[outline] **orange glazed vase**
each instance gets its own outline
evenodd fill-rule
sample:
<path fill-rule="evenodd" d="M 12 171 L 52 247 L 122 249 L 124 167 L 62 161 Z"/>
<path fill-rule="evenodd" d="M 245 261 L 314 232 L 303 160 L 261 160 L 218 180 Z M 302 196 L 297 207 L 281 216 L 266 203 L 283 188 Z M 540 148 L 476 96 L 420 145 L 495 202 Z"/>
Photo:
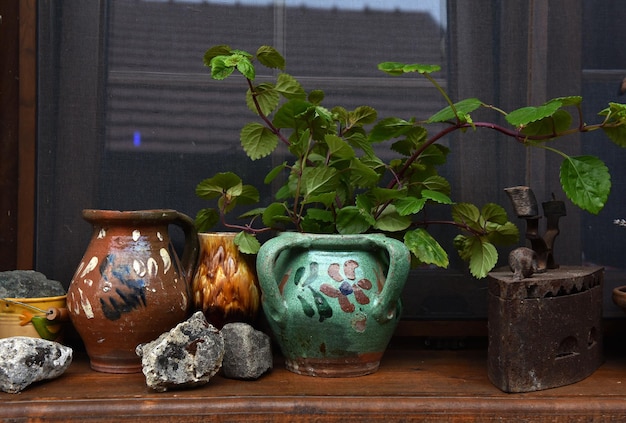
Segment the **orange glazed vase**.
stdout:
<path fill-rule="evenodd" d="M 236 233 L 222 232 L 198 234 L 200 246 L 200 251 L 195 275 L 193 279 L 192 288 L 195 309 L 203 311 L 208 321 L 220 330 L 226 323 L 239 322 L 253 323 L 258 313 L 260 301 L 260 291 L 253 261 L 240 252 L 234 241 Z"/>
<path fill-rule="evenodd" d="M 93 369 L 99 371 L 113 373 L 132 373 L 141 371 L 141 362 L 135 351 L 138 344 L 149 342 L 187 318 L 191 310 L 190 282 L 194 271 L 198 253 L 197 233 L 191 218 L 174 210 L 113 211 L 112 210 L 83 210 L 83 218 L 93 225 L 92 238 L 70 284 L 67 295 L 67 307 L 71 320 L 84 343 Z M 185 242 L 181 261 L 171 245 L 168 227 L 171 223 L 181 227 L 185 235 Z"/>

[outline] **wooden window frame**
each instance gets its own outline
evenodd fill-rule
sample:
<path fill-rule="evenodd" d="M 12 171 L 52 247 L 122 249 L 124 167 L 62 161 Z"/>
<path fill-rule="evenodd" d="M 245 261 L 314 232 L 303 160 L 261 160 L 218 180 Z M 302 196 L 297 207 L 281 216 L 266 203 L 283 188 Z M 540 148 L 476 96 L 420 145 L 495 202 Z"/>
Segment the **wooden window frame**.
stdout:
<path fill-rule="evenodd" d="M 0 54 L 3 58 L 5 70 L 2 74 L 2 109 L 3 123 L 1 131 L 2 145 L 0 160 L 0 173 L 3 188 L 0 193 L 0 204 L 4 205 L 0 214 L 0 239 L 2 239 L 2 253 L 0 257 L 0 270 L 25 269 L 32 269 L 34 265 L 35 215 L 36 187 L 36 148 L 37 46 L 36 38 L 37 26 L 36 0 L 6 0 L 0 7 L 2 39 L 10 41 L 2 43 Z"/>

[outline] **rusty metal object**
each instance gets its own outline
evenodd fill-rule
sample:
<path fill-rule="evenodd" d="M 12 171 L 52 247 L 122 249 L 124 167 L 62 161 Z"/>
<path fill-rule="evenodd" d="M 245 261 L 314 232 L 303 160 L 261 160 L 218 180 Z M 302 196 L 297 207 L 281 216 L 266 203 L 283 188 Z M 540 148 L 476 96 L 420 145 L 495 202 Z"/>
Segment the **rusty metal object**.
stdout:
<path fill-rule="evenodd" d="M 526 247 L 519 247 L 519 248 L 512 250 L 509 255 L 509 265 L 514 274 L 513 276 L 513 280 L 518 281 L 532 276 L 537 271 L 537 255 L 535 251 Z"/>
<path fill-rule="evenodd" d="M 518 217 L 526 220 L 526 238 L 531 242 L 531 246 L 537 255 L 537 264 L 536 273 L 540 273 L 544 272 L 548 269 L 557 269 L 559 267 L 554 258 L 554 245 L 556 238 L 560 232 L 558 224 L 561 217 L 566 216 L 566 211 L 564 202 L 553 199 L 542 203 L 544 214 L 547 219 L 546 230 L 542 237 L 539 233 L 539 221 L 541 218 L 538 211 L 537 201 L 533 192 L 529 187 L 523 186 L 504 188 L 511 201 Z"/>
<path fill-rule="evenodd" d="M 604 270 L 600 267 L 580 267 L 564 266 L 559 269 L 516 281 L 509 271 L 493 272 L 489 274 L 489 306 L 488 311 L 489 327 L 488 376 L 492 383 L 504 392 L 529 392 L 561 386 L 577 382 L 592 374 L 603 363 L 602 342 L 602 286 Z"/>

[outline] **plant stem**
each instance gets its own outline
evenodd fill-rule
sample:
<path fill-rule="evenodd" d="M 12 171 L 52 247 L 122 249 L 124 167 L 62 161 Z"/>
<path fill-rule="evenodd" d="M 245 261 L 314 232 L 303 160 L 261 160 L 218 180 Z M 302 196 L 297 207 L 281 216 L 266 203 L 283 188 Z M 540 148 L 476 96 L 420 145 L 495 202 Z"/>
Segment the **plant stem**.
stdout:
<path fill-rule="evenodd" d="M 278 128 L 276 128 L 267 116 L 263 112 L 257 99 L 257 94 L 254 87 L 252 82 L 250 79 L 246 78 L 251 94 L 252 99 L 258 114 L 262 119 L 273 134 L 274 133 L 285 145 L 289 146 L 291 144 L 287 138 L 285 138 Z"/>

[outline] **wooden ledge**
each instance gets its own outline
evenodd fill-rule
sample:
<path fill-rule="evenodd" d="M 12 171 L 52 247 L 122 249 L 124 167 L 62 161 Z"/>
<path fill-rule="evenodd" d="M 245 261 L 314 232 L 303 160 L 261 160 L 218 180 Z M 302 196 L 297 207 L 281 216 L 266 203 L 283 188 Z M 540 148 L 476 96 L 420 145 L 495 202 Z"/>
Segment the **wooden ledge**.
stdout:
<path fill-rule="evenodd" d="M 202 388 L 158 393 L 147 388 L 142 374 L 123 375 L 99 373 L 91 370 L 85 356 L 80 353 L 65 375 L 55 380 L 34 385 L 19 394 L 0 393 L 0 416 L 5 420 L 88 421 L 145 422 L 147 417 L 151 421 L 188 422 L 221 421 L 272 422 L 328 421 L 347 422 L 382 421 L 485 422 L 494 421 L 607 422 L 626 421 L 626 348 L 618 347 L 608 353 L 606 362 L 592 376 L 576 384 L 548 390 L 521 394 L 506 394 L 491 384 L 487 377 L 487 352 L 483 346 L 454 351 L 425 350 L 421 339 L 394 341 L 385 356 L 378 372 L 372 375 L 355 378 L 330 379 L 301 376 L 285 371 L 279 358 L 274 370 L 257 381 L 236 381 L 217 376 Z"/>

